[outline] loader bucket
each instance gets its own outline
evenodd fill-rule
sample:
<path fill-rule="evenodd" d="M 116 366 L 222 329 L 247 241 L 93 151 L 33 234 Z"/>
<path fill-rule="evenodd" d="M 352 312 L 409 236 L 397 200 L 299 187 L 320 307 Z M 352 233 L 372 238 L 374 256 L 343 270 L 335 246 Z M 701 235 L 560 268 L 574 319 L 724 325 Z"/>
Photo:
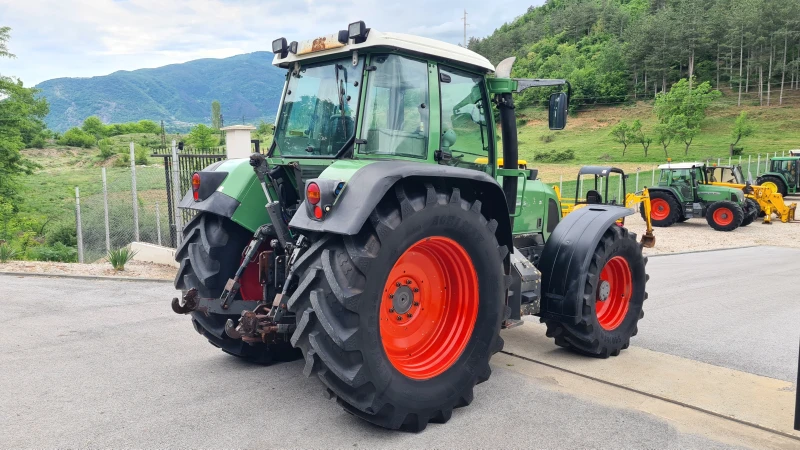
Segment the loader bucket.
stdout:
<path fill-rule="evenodd" d="M 642 237 L 640 243 L 641 241 L 642 246 L 646 248 L 653 248 L 655 245 L 655 236 L 651 233 L 653 232 L 646 232 Z"/>

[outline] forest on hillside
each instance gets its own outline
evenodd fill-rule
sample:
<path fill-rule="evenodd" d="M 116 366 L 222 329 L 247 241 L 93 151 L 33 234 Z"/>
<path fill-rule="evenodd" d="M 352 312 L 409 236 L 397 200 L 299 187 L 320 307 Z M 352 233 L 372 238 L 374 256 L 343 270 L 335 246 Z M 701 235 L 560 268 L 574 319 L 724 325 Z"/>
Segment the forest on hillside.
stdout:
<path fill-rule="evenodd" d="M 783 103 L 788 96 L 797 97 L 800 84 L 800 1 L 794 0 L 548 0 L 543 6 L 533 7 L 510 23 L 506 23 L 486 38 L 470 38 L 468 47 L 496 63 L 509 56 L 517 56 L 513 76 L 530 78 L 563 78 L 572 82 L 574 106 L 593 104 L 615 104 L 654 96 L 682 78 L 710 81 L 714 88 L 731 91 L 741 105 L 743 95 L 757 99 L 759 105 L 771 106 Z M 529 90 L 519 100 L 520 106 L 530 106 L 545 99 L 545 93 Z"/>

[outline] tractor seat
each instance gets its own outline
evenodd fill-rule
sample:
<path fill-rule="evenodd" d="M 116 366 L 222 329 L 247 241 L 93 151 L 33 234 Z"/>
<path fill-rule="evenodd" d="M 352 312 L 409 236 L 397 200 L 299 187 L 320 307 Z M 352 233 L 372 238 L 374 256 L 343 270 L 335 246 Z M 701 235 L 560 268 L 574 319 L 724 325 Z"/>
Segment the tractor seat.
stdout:
<path fill-rule="evenodd" d="M 602 204 L 602 197 L 600 193 L 596 190 L 589 190 L 586 195 L 586 199 L 588 204 Z"/>

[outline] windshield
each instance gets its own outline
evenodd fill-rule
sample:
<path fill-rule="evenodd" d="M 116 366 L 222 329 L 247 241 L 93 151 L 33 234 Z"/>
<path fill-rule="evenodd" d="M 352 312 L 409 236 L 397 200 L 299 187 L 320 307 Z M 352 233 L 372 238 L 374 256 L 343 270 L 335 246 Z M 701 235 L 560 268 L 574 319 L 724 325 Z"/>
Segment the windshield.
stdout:
<path fill-rule="evenodd" d="M 358 58 L 358 64 L 354 66 L 351 58 L 304 66 L 297 72 L 293 71 L 289 77 L 288 85 L 278 119 L 275 135 L 276 155 L 299 157 L 334 156 L 354 137 L 356 111 L 363 64 L 363 58 Z"/>

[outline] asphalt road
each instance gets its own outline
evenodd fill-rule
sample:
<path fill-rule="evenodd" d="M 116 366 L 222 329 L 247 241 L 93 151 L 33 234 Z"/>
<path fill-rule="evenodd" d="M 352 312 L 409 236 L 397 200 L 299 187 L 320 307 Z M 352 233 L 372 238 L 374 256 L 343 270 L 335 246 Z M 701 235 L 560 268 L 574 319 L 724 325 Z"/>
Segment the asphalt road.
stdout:
<path fill-rule="evenodd" d="M 0 437 L 0 448 L 125 447 L 154 448 L 286 447 L 347 448 L 404 447 L 473 448 L 477 447 L 662 448 L 726 448 L 730 446 L 700 432 L 681 429 L 661 415 L 644 413 L 633 407 L 615 407 L 563 389 L 570 385 L 588 385 L 588 381 L 559 379 L 570 374 L 527 376 L 521 367 L 526 362 L 494 363 L 492 380 L 477 387 L 472 405 L 456 411 L 448 424 L 431 426 L 420 434 L 385 431 L 354 418 L 323 397 L 321 382 L 301 376 L 301 362 L 262 367 L 243 363 L 214 349 L 193 331 L 188 318 L 172 314 L 168 303 L 174 292 L 169 284 L 0 276 Z M 797 297 L 783 291 L 780 282 L 751 283 L 750 259 L 762 253 L 755 251 L 742 257 L 726 252 L 652 258 L 648 268 L 652 276 L 648 312 L 635 345 L 727 366 L 782 377 L 794 374 L 798 327 L 790 327 L 791 318 L 798 319 Z M 800 252 L 764 249 L 771 266 L 797 264 Z M 692 265 L 701 260 L 705 278 L 718 278 L 721 287 L 703 286 Z M 715 322 L 720 311 L 729 313 L 723 325 L 705 328 L 702 324 Z M 667 279 L 678 272 L 688 279 L 678 283 Z M 781 356 L 784 339 L 793 356 Z M 672 294 L 675 288 L 693 289 L 680 295 Z M 749 286 L 728 289 L 726 284 Z M 768 328 L 759 334 L 758 323 Z M 612 395 L 633 395 L 621 390 Z M 711 295 L 723 289 L 727 294 Z"/>

